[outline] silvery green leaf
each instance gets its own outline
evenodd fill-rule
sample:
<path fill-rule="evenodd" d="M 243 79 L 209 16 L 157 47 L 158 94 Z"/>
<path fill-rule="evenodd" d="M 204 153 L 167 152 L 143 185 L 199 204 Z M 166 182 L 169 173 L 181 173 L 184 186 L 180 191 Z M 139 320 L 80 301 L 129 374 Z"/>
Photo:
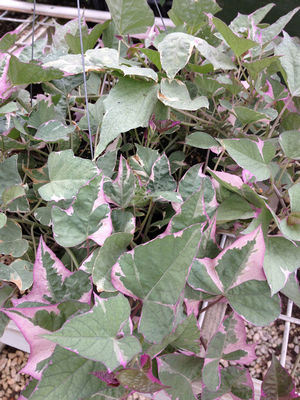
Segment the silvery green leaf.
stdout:
<path fill-rule="evenodd" d="M 30 400 L 55 400 L 59 399 L 70 400 L 77 400 L 88 397 L 104 388 L 106 385 L 92 374 L 92 372 L 103 368 L 102 364 L 91 361 L 63 348 L 56 346 L 50 362 L 44 371 L 41 379 L 38 383 L 37 388 L 30 397 Z"/>
<path fill-rule="evenodd" d="M 12 220 L 8 219 L 6 223 L 0 230 L 0 253 L 8 255 L 12 255 L 14 257 L 19 257 L 23 255 L 27 251 L 28 247 L 28 242 L 24 239 L 22 239 L 22 231 L 20 226 Z"/>
<path fill-rule="evenodd" d="M 205 96 L 201 96 L 191 99 L 190 95 L 186 86 L 182 81 L 178 80 L 174 80 L 170 81 L 165 78 L 163 78 L 161 82 L 160 91 L 158 95 L 159 100 L 163 102 L 166 105 L 176 109 L 195 111 L 203 107 L 207 109 L 209 105 L 208 100 Z"/>
<path fill-rule="evenodd" d="M 143 309 L 139 329 L 148 341 L 153 342 L 159 342 L 172 331 L 172 327 L 175 319 L 175 312 L 176 304 L 184 287 L 189 267 L 196 252 L 201 234 L 200 225 L 194 225 L 175 235 L 168 235 L 163 237 L 159 237 L 147 243 L 136 247 L 132 250 L 122 255 L 114 266 L 112 272 L 112 282 L 115 288 L 125 294 L 135 298 L 140 298 L 143 302 Z M 151 274 L 151 269 L 156 271 L 156 274 Z M 155 324 L 156 330 L 152 331 Z"/>
<path fill-rule="evenodd" d="M 47 339 L 71 350 L 88 359 L 101 362 L 111 371 L 122 365 L 124 367 L 136 355 L 142 350 L 139 342 L 135 337 L 131 335 L 130 322 L 130 308 L 128 300 L 123 295 L 119 295 L 105 299 L 96 298 L 94 307 L 90 312 L 74 317 L 63 325 L 61 329 L 49 335 L 44 335 Z"/>
<path fill-rule="evenodd" d="M 89 160 L 73 156 L 74 155 L 71 149 L 59 152 L 51 152 L 48 158 L 48 166 L 50 182 L 42 186 L 38 189 L 39 193 L 44 200 L 51 201 L 51 200 L 55 201 L 71 199 L 73 198 L 81 187 L 97 174 L 97 167 Z"/>
<path fill-rule="evenodd" d="M 152 26 L 154 22 L 154 16 L 152 11 L 147 4 L 146 0 L 107 0 L 107 4 L 118 33 L 121 35 L 142 33 L 146 32 L 148 26 Z"/>
<path fill-rule="evenodd" d="M 284 36 L 280 44 L 275 47 L 275 54 L 280 56 L 280 62 L 286 74 L 286 79 L 288 87 L 292 96 L 300 96 L 300 45 L 288 35 L 288 33 L 284 32 Z"/>
<path fill-rule="evenodd" d="M 73 247 L 83 242 L 89 238 L 95 241 L 97 244 L 102 245 L 111 232 L 112 228 L 110 217 L 110 209 L 103 196 L 103 179 L 101 174 L 80 189 L 73 203 L 68 209 L 64 210 L 54 206 L 52 209 L 51 215 L 53 226 L 54 237 L 57 243 L 64 247 Z"/>
<path fill-rule="evenodd" d="M 149 82 L 135 80 L 128 78 L 120 78 L 116 86 L 112 89 L 107 97 L 104 101 L 105 109 L 106 110 L 101 127 L 100 140 L 96 148 L 95 157 L 99 156 L 104 151 L 108 144 L 116 138 L 119 134 L 141 126 L 144 127 L 148 126 L 149 120 L 152 114 L 155 105 L 157 101 L 157 85 Z"/>
<path fill-rule="evenodd" d="M 29 288 L 30 288 L 33 282 L 32 268 L 32 264 L 27 261 L 19 259 L 15 259 L 10 265 L 7 265 L 0 263 L 0 280 L 9 282 L 13 283 L 17 286 L 20 291 L 24 291 Z"/>
<path fill-rule="evenodd" d="M 59 140 L 67 141 L 70 139 L 70 135 L 74 132 L 75 128 L 75 126 L 68 126 L 64 125 L 61 121 L 55 120 L 50 120 L 39 126 L 39 127 L 34 137 L 35 139 L 47 142 L 56 142 Z"/>
<path fill-rule="evenodd" d="M 192 53 L 192 51 L 195 45 L 195 38 L 191 35 L 185 33 L 179 32 L 175 32 L 169 34 L 159 43 L 158 48 L 160 55 L 161 60 L 162 68 L 166 71 L 168 78 L 173 79 L 178 72 L 187 64 Z"/>

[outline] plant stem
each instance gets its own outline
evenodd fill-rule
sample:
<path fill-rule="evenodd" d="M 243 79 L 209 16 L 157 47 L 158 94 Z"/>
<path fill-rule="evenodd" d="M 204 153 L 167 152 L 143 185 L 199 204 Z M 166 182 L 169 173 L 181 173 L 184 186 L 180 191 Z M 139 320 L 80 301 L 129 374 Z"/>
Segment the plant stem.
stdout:
<path fill-rule="evenodd" d="M 292 96 L 285 104 L 280 112 L 277 117 L 267 137 L 270 138 L 272 137 L 273 133 L 277 126 L 281 118 L 288 106 L 292 100 Z"/>
<path fill-rule="evenodd" d="M 65 248 L 66 251 L 70 257 L 76 268 L 78 271 L 79 265 L 76 258 L 73 253 L 69 248 Z"/>
<path fill-rule="evenodd" d="M 209 304 L 204 308 L 199 311 L 199 315 L 200 314 L 206 311 L 214 305 L 218 303 L 220 300 L 224 298 L 223 294 L 222 296 L 221 294 L 218 298 Z"/>

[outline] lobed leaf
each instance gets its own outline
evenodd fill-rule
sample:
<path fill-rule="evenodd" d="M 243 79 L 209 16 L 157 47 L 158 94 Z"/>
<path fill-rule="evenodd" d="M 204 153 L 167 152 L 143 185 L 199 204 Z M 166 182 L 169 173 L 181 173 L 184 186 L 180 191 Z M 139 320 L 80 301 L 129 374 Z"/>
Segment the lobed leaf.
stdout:
<path fill-rule="evenodd" d="M 97 244 L 102 245 L 107 237 L 111 234 L 112 226 L 110 216 L 110 208 L 104 199 L 103 184 L 103 180 L 102 173 L 93 179 L 86 185 L 81 188 L 71 206 L 67 209 L 63 210 L 55 206 L 52 209 L 51 215 L 52 219 L 54 236 L 56 242 L 65 247 L 73 247 L 83 242 L 89 238 L 95 241 Z"/>
<path fill-rule="evenodd" d="M 240 317 L 233 313 L 229 316 L 225 317 L 219 327 L 217 332 L 214 334 L 207 347 L 202 375 L 203 383 L 209 391 L 216 391 L 220 388 L 221 382 L 221 368 L 218 366 L 221 359 L 233 361 L 233 360 L 239 364 L 250 364 L 256 357 L 254 349 L 254 345 L 247 344 L 246 339 L 246 332 L 244 322 Z"/>
<path fill-rule="evenodd" d="M 103 185 L 103 189 L 105 194 L 108 201 L 124 209 L 132 204 L 133 199 L 135 194 L 135 178 L 127 162 L 122 155 L 120 157 L 118 175 L 114 181 L 105 181 Z"/>
<path fill-rule="evenodd" d="M 173 310 L 185 285 L 188 270 L 197 249 L 201 233 L 199 225 L 194 225 L 175 235 L 170 235 L 163 237 L 159 237 L 145 244 L 135 247 L 133 250 L 122 255 L 114 266 L 112 272 L 112 282 L 116 289 L 125 294 L 143 300 L 143 309 L 139 327 L 139 331 L 144 334 L 145 338 L 151 342 L 159 342 L 172 331 L 175 316 Z M 156 326 L 156 332 L 153 331 L 153 326 Z"/>
<path fill-rule="evenodd" d="M 28 242 L 22 238 L 22 232 L 21 227 L 17 223 L 12 220 L 8 219 L 6 223 L 0 230 L 0 253 L 13 256 L 14 257 L 19 257 L 23 255 L 28 249 Z"/>
<path fill-rule="evenodd" d="M 73 317 L 72 319 L 65 323 L 61 329 L 53 333 L 44 336 L 49 340 L 73 351 L 77 354 L 94 361 L 99 361 L 105 365 L 110 372 L 121 365 L 125 367 L 130 360 L 141 351 L 140 343 L 135 337 L 131 335 L 130 318 L 130 307 L 127 299 L 120 294 L 105 300 L 96 297 L 93 309 L 85 314 Z"/>
<path fill-rule="evenodd" d="M 59 152 L 51 152 L 48 158 L 48 169 L 50 182 L 42 186 L 38 189 L 39 193 L 44 200 L 49 201 L 55 201 L 71 199 L 77 194 L 78 190 L 92 178 L 96 176 L 97 172 L 97 167 L 89 160 L 73 156 L 74 155 L 71 149 Z"/>
<path fill-rule="evenodd" d="M 101 364 L 85 359 L 74 353 L 58 346 L 56 346 L 55 350 L 47 367 L 44 371 L 41 379 L 37 386 L 37 388 L 30 397 L 30 400 L 55 400 L 59 399 L 70 400 L 79 400 L 88 397 L 101 390 L 105 389 L 106 385 L 94 376 L 92 372 L 103 367 Z"/>

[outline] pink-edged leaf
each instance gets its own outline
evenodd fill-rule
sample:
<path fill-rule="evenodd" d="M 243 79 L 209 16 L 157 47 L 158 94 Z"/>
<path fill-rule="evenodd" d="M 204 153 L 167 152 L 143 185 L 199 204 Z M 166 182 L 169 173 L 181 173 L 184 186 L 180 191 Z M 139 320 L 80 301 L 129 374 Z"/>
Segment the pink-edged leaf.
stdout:
<path fill-rule="evenodd" d="M 129 206 L 132 205 L 132 201 L 135 195 L 135 188 L 136 184 L 135 181 L 135 177 L 126 160 L 121 155 L 119 162 L 119 168 L 117 178 L 113 181 L 106 181 L 103 186 L 105 195 L 108 201 L 124 209 Z"/>
<path fill-rule="evenodd" d="M 161 392 L 161 398 L 159 393 L 153 397 L 156 400 L 161 400 L 169 397 L 172 399 L 178 399 L 193 400 L 197 399 L 197 395 L 193 391 L 192 383 L 199 380 L 203 366 L 203 359 L 195 356 L 189 356 L 177 353 L 163 355 L 157 358 L 158 374 L 160 379 L 163 384 L 170 387 Z"/>
<path fill-rule="evenodd" d="M 206 270 L 212 281 L 219 291 L 225 294 L 228 290 L 249 280 L 266 280 L 263 269 L 263 263 L 265 248 L 263 235 L 261 229 L 258 228 L 254 231 L 241 237 L 225 249 L 214 259 L 205 258 L 198 261 L 205 266 Z M 189 283 L 196 289 L 201 289 L 201 287 L 197 287 L 194 279 L 192 284 L 189 278 Z M 193 268 L 191 273 L 193 276 Z"/>
<path fill-rule="evenodd" d="M 148 184 L 147 189 L 151 192 L 164 191 L 168 191 L 172 192 L 176 190 L 176 180 L 172 177 L 171 172 L 169 160 L 165 154 L 162 154 L 154 163 L 151 170 L 150 180 Z"/>
<path fill-rule="evenodd" d="M 254 400 L 254 391 L 253 382 L 248 370 L 240 367 L 234 366 L 230 366 L 225 368 L 220 371 L 221 379 L 221 384 L 218 390 L 214 390 L 210 391 L 204 384 L 202 387 L 201 400 L 221 400 L 229 398 L 232 400 Z"/>
<path fill-rule="evenodd" d="M 65 348 L 90 360 L 98 361 L 104 364 L 110 372 L 121 366 L 126 367 L 127 363 L 135 356 L 140 353 L 141 349 L 140 343 L 136 337 L 132 335 L 132 323 L 130 317 L 130 306 L 128 301 L 123 295 L 119 294 L 118 295 L 105 299 L 95 296 L 95 304 L 93 308 L 84 314 L 75 316 L 64 324 L 62 328 L 45 336 L 48 340 L 56 343 Z"/>
<path fill-rule="evenodd" d="M 255 345 L 249 345 L 246 341 L 246 334 L 244 322 L 237 314 L 233 313 L 229 316 L 226 316 L 220 325 L 218 330 L 212 338 L 207 348 L 202 375 L 204 385 L 211 391 L 215 391 L 219 389 L 221 382 L 220 378 L 221 374 L 221 370 L 219 364 L 220 360 L 224 359 L 229 361 L 233 361 L 239 364 L 249 364 L 256 358 L 255 353 Z"/>
<path fill-rule="evenodd" d="M 46 310 L 44 311 L 58 313 L 58 309 L 56 305 L 22 308 L 17 307 L 10 309 L 4 309 L 2 310 L 9 318 L 13 320 L 24 336 L 30 347 L 30 353 L 28 361 L 25 367 L 20 372 L 28 374 L 34 378 L 40 380 L 43 371 L 37 371 L 36 368 L 38 363 L 50 357 L 54 350 L 56 344 L 49 341 L 42 337 L 43 334 L 49 333 L 51 332 L 34 324 L 31 319 L 33 319 L 37 311 Z"/>
<path fill-rule="evenodd" d="M 175 320 L 175 310 L 181 294 L 184 288 L 191 263 L 196 254 L 201 234 L 201 226 L 198 224 L 172 235 L 163 235 L 140 246 L 136 246 L 133 250 L 121 255 L 117 262 L 112 269 L 112 284 L 119 291 L 129 296 L 143 301 L 142 315 L 140 320 L 139 329 L 150 342 L 159 342 L 172 331 Z M 153 331 L 154 324 L 158 329 Z"/>
<path fill-rule="evenodd" d="M 111 372 L 103 371 L 96 371 L 91 373 L 93 374 L 93 375 L 104 382 L 109 386 L 111 386 L 116 387 L 120 385 L 120 383 L 116 377 L 115 373 Z"/>
<path fill-rule="evenodd" d="M 51 250 L 50 250 L 41 237 L 36 256 L 36 259 L 33 268 L 33 285 L 31 290 L 28 295 L 23 296 L 19 299 L 14 299 L 12 300 L 15 307 L 25 303 L 38 303 L 47 305 L 57 303 L 68 300 L 78 300 L 85 303 L 90 302 L 92 287 L 87 274 L 80 270 L 73 273 L 67 269 Z"/>
<path fill-rule="evenodd" d="M 52 212 L 52 216 L 54 236 L 55 240 L 63 247 L 72 247 L 80 244 L 88 239 L 94 240 L 98 245 L 102 245 L 107 237 L 112 233 L 112 226 L 110 208 L 105 199 L 103 189 L 103 175 L 99 174 L 80 189 L 73 203 L 67 210 L 63 210 L 58 207 L 53 207 Z"/>
<path fill-rule="evenodd" d="M 261 392 L 261 398 L 268 400 L 287 400 L 291 399 L 298 398 L 298 396 L 295 391 L 295 386 L 292 378 L 285 369 L 281 365 L 274 354 L 272 354 L 272 361 L 270 366 L 263 380 Z"/>
<path fill-rule="evenodd" d="M 137 392 L 144 393 L 153 393 L 162 390 L 168 386 L 162 384 L 159 379 L 155 378 L 152 372 L 152 364 L 151 359 L 148 354 L 141 355 L 141 369 L 124 369 L 116 373 L 117 378 L 120 383 L 126 388 Z"/>

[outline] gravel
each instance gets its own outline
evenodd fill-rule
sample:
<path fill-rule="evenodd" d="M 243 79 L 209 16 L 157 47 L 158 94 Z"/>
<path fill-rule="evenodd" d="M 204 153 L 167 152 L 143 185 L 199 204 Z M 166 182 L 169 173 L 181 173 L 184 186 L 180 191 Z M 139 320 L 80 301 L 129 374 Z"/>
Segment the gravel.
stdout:
<path fill-rule="evenodd" d="M 20 393 L 24 388 L 29 380 L 30 377 L 28 375 L 20 374 L 19 371 L 24 367 L 26 363 L 28 358 L 28 354 L 10 347 L 6 346 L 2 351 L 0 355 L 0 400 L 14 400 L 19 398 Z"/>
<path fill-rule="evenodd" d="M 249 370 L 252 377 L 261 380 L 269 367 L 271 362 L 272 353 L 275 352 L 276 357 L 280 356 L 284 327 L 284 323 L 277 321 L 266 327 L 258 327 L 248 324 L 246 326 L 248 342 L 256 344 L 256 351 L 257 359 L 249 366 Z M 2 351 L 0 355 L 0 400 L 13 400 L 18 399 L 20 393 L 29 381 L 30 377 L 19 373 L 20 369 L 26 364 L 28 358 L 28 354 L 10 347 L 6 346 Z M 286 368 L 291 374 L 300 346 L 300 327 L 294 324 L 291 324 L 288 348 L 286 360 Z M 297 391 L 300 391 L 300 368 L 299 365 L 294 377 Z M 129 400 L 137 399 L 141 400 L 145 398 L 137 394 L 132 395 Z"/>

